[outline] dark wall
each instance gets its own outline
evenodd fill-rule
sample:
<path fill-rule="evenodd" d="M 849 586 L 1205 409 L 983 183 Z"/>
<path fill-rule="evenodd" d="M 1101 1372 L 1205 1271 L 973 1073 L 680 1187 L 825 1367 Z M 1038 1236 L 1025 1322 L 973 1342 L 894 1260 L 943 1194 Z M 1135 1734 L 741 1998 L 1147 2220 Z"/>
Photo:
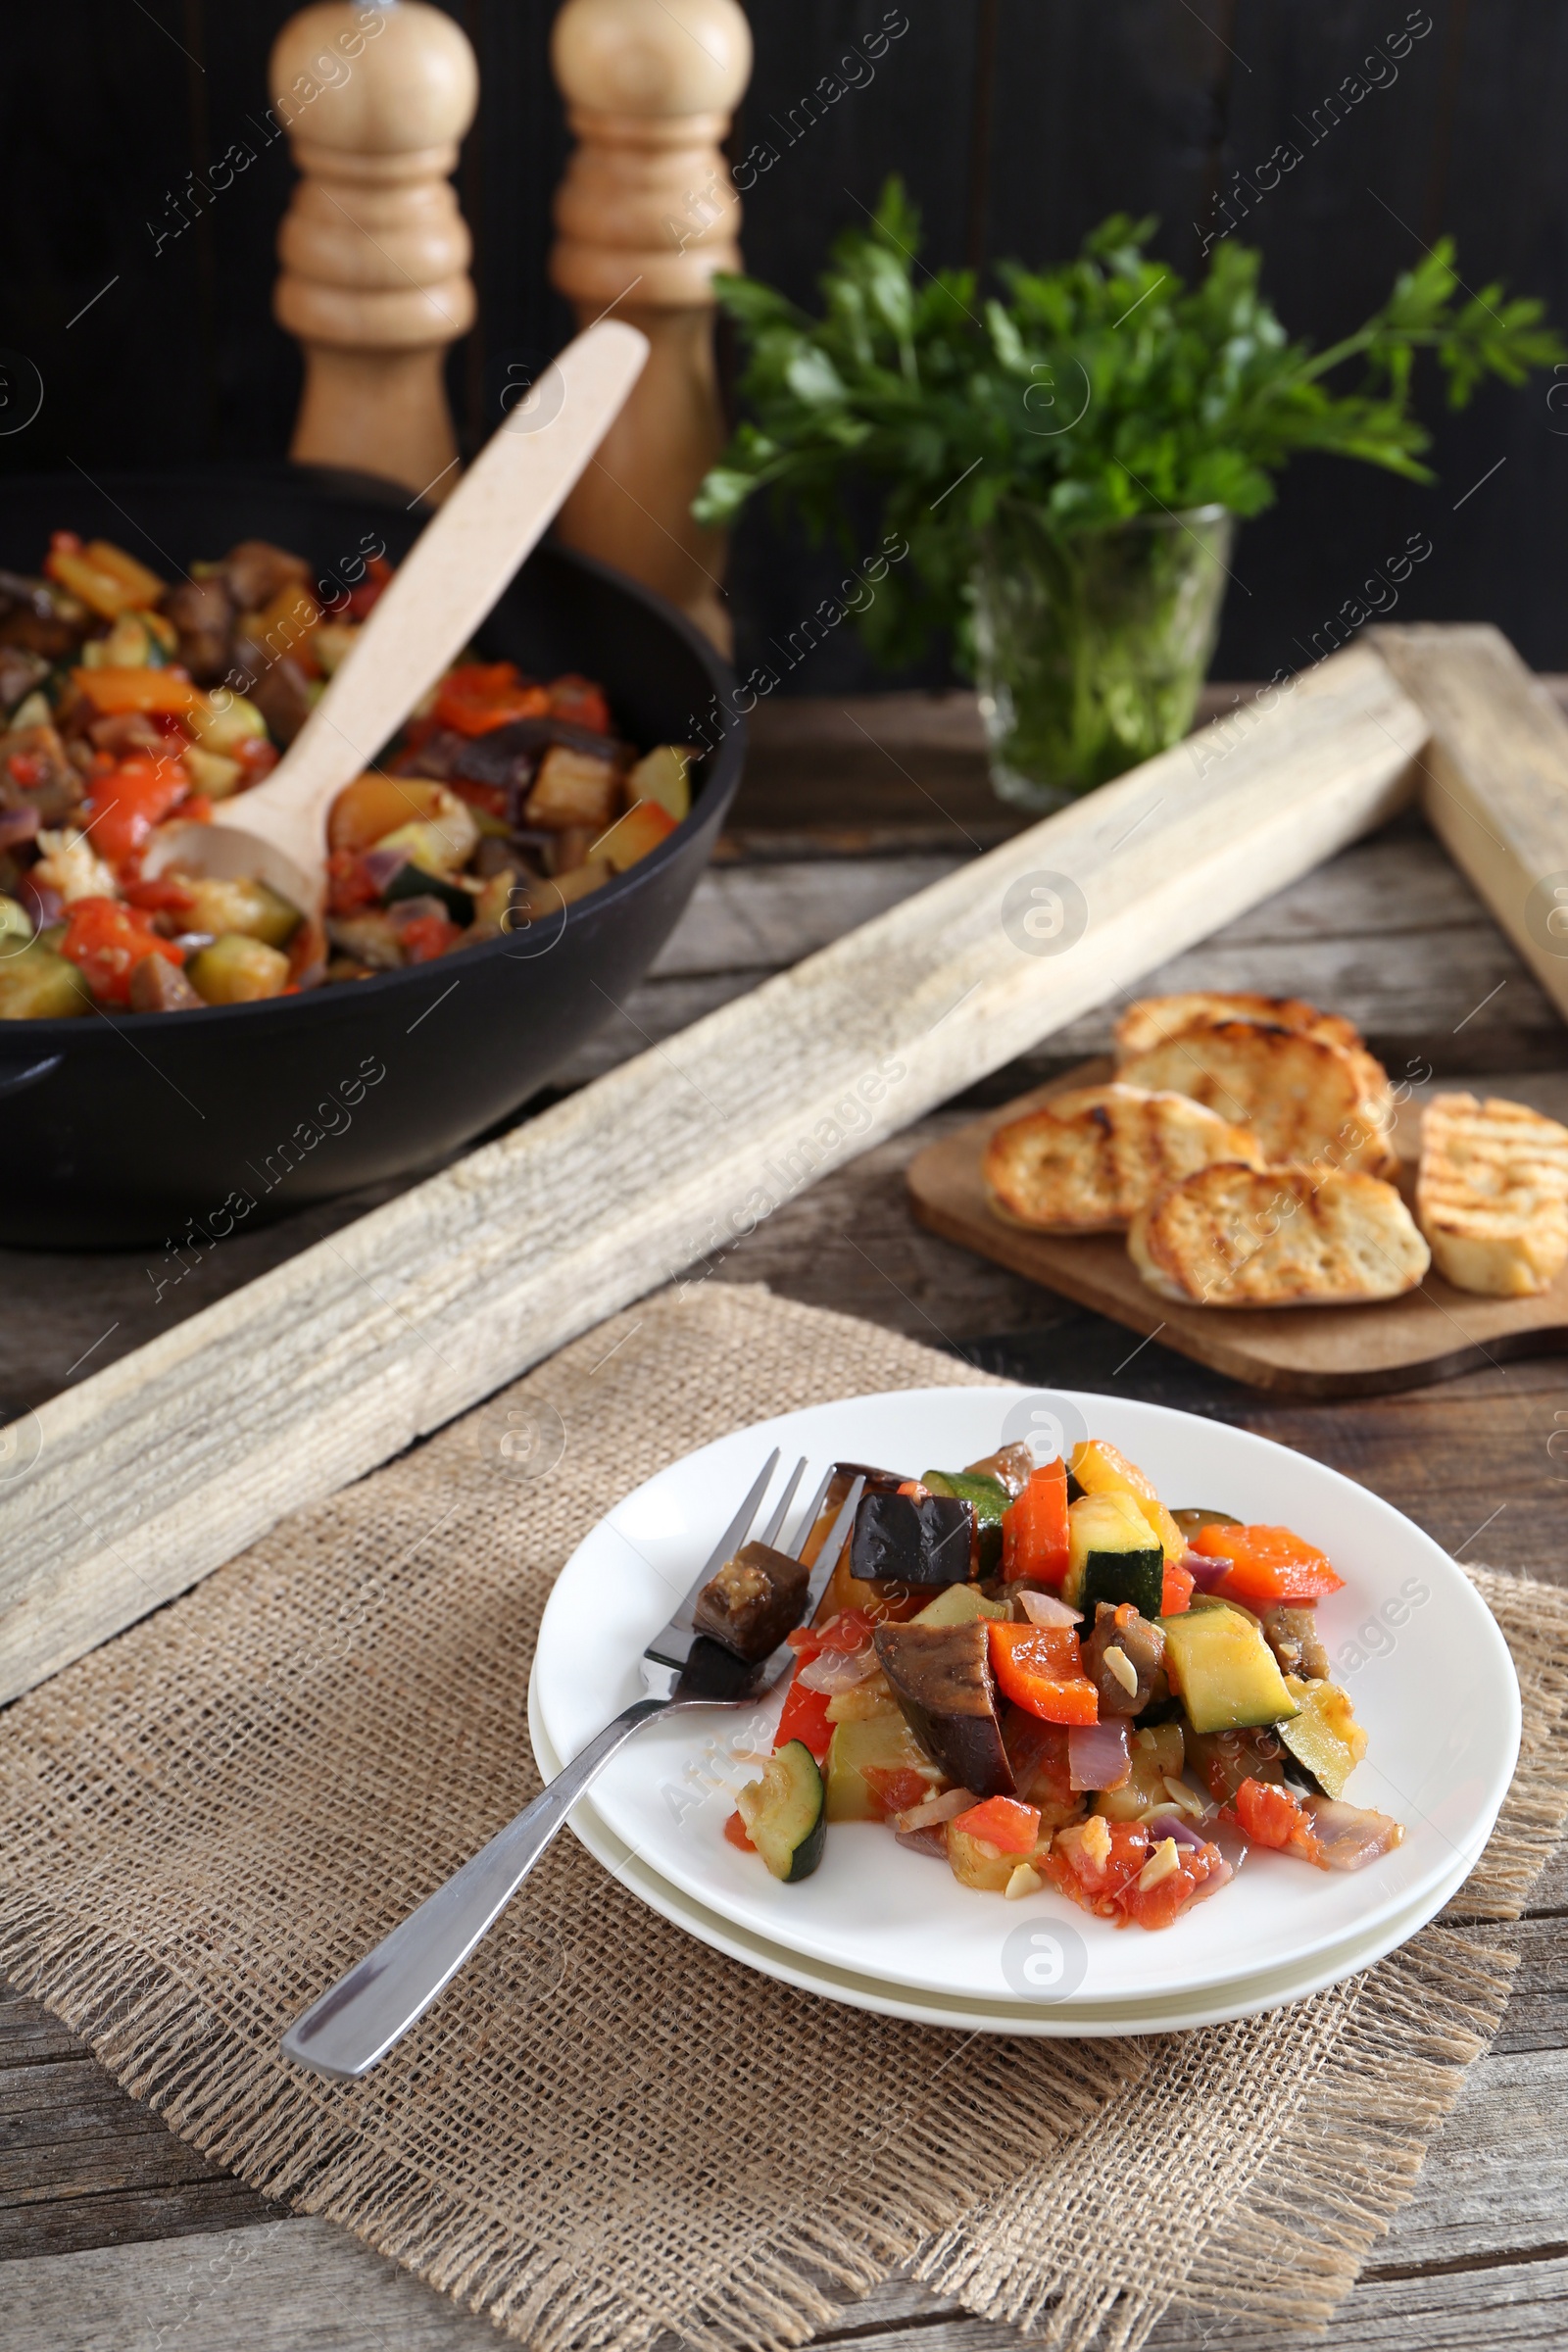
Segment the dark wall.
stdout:
<path fill-rule="evenodd" d="M 780 157 L 747 200 L 748 266 L 808 300 L 829 237 L 872 202 L 887 171 L 902 170 L 925 215 L 929 260 L 1058 259 L 1109 209 L 1159 214 L 1161 251 L 1188 272 L 1227 189 L 1288 137 L 1304 151 L 1300 165 L 1238 225 L 1266 252 L 1266 286 L 1292 329 L 1328 341 L 1354 325 L 1441 230 L 1453 230 L 1471 288 L 1501 274 L 1568 320 L 1568 10 L 1534 0 L 750 0 L 759 57 L 736 140 L 771 139 Z M 0 301 L 0 469 L 117 466 L 282 452 L 299 389 L 297 355 L 270 318 L 273 238 L 292 173 L 265 120 L 267 50 L 291 9 L 278 0 L 74 0 L 13 11 L 0 114 L 0 184 L 6 264 Z M 1279 505 L 1242 534 L 1217 670 L 1251 677 L 1298 662 L 1368 572 L 1420 529 L 1435 551 L 1404 591 L 1403 616 L 1494 618 L 1539 667 L 1568 668 L 1568 392 L 1554 411 L 1541 378 L 1520 394 L 1491 387 L 1458 418 L 1423 384 L 1440 483 L 1422 490 L 1350 465 L 1304 461 L 1288 476 Z M 484 99 L 459 183 L 476 244 L 481 326 L 451 358 L 454 406 L 470 444 L 493 422 L 509 363 L 543 359 L 570 327 L 544 278 L 549 204 L 566 144 L 546 56 L 554 0 L 449 0 L 480 53 Z M 757 517 L 740 532 L 731 578 L 743 653 L 788 633 L 822 594 L 829 566 Z M 858 40 L 907 20 L 873 74 L 808 126 L 806 102 Z M 1424 30 L 1396 71 L 1327 127 L 1326 100 L 1406 24 Z M 876 681 L 845 630 L 790 677 L 793 690 L 822 693 Z M 210 206 L 188 192 L 235 139 L 256 150 L 257 162 Z"/>

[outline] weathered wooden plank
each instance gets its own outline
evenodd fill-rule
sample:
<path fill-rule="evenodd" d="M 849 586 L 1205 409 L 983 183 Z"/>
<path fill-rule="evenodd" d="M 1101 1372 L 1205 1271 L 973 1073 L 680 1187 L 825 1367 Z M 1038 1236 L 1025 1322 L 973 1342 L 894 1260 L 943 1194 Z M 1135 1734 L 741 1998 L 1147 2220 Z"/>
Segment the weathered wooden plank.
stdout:
<path fill-rule="evenodd" d="M 226 2230 L 220 2235 L 12 2261 L 0 2274 L 7 2352 L 131 2352 L 134 2347 L 177 2344 L 180 2352 L 478 2352 L 503 2340 L 489 2321 L 473 2317 L 324 2220 L 287 2220 Z"/>
<path fill-rule="evenodd" d="M 1497 629 L 1488 626 L 1456 628 L 1414 625 L 1373 631 L 1381 653 L 1429 716 L 1435 735 L 1424 757 L 1422 801 L 1429 820 L 1481 894 L 1549 998 L 1568 1014 L 1568 720 Z"/>
<path fill-rule="evenodd" d="M 898 1128 L 1267 895 L 1389 816 L 1405 796 L 1423 723 L 1375 656 L 1353 649 L 1322 667 L 1200 775 L 1181 746 L 969 865 L 620 1070 L 43 1406 L 19 1443 L 36 1451 L 0 1500 L 0 1696 L 25 1688 L 192 1583 L 295 1508 L 333 1492 L 657 1282 L 696 1252 L 714 1215 L 740 1231 L 840 1159 Z"/>

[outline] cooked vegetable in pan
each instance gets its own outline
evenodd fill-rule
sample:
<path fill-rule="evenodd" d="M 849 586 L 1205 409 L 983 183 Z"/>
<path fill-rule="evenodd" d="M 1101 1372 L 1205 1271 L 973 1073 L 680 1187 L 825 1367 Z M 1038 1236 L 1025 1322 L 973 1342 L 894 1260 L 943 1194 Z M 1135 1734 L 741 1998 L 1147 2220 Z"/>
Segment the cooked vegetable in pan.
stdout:
<path fill-rule="evenodd" d="M 690 809 L 689 753 L 667 744 L 642 756 L 618 735 L 602 689 L 579 675 L 533 681 L 511 663 L 464 660 L 442 676 L 381 760 L 338 796 L 329 820 L 329 893 L 324 927 L 261 882 L 143 871 L 149 848 L 165 821 L 190 821 L 262 781 L 302 727 L 392 573 L 382 557 L 356 560 L 354 586 L 317 581 L 305 560 L 262 541 L 244 541 L 174 587 L 114 544 L 59 531 L 37 578 L 0 571 L 0 1018 L 46 1018 L 107 1007 L 173 1011 L 273 997 L 422 963 L 560 911 L 656 849 Z"/>
<path fill-rule="evenodd" d="M 1200 1508 L 1168 1509 L 1146 1474 L 1104 1440 L 1089 1439 L 1043 1466 L 1022 1446 L 917 1480 L 839 1463 L 796 1573 L 814 1562 L 856 1475 L 866 1490 L 813 1623 L 787 1636 L 798 1656 L 766 1772 L 742 1789 L 724 1834 L 782 1880 L 799 1881 L 818 1866 L 831 1825 L 881 1821 L 908 1849 L 946 1863 L 962 1886 L 1015 1899 L 1049 1887 L 1114 1924 L 1163 1929 L 1229 1881 L 1252 1844 L 1330 1870 L 1358 1870 L 1403 1839 L 1399 1823 L 1343 1800 L 1367 1742 L 1314 1631 L 1316 1602 L 1344 1586 L 1324 1552 L 1292 1532 Z M 783 1605 L 765 1575 L 749 1571 L 744 1552 L 733 1562 L 738 1609 Z"/>

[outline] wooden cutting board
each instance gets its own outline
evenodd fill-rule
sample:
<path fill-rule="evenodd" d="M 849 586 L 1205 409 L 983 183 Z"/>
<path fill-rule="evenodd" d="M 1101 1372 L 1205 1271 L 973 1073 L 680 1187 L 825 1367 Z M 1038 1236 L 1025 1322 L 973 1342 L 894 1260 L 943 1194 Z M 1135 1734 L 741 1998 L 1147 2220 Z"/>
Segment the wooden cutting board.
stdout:
<path fill-rule="evenodd" d="M 1114 1074 L 1108 1057 L 1086 1063 L 928 1147 L 911 1161 L 906 1178 L 915 1216 L 929 1229 L 1188 1356 L 1256 1388 L 1314 1396 L 1369 1395 L 1424 1385 L 1510 1357 L 1568 1348 L 1568 1268 L 1541 1298 L 1493 1299 L 1455 1290 L 1432 1270 L 1419 1289 L 1397 1299 L 1353 1306 L 1240 1309 L 1180 1305 L 1160 1298 L 1143 1286 L 1119 1234 L 1065 1239 L 1031 1233 L 1001 1220 L 988 1207 L 980 1173 L 984 1149 L 994 1129 L 1069 1088 L 1100 1082 Z M 1395 1140 L 1401 1158 L 1400 1189 L 1413 1206 L 1421 1103 L 1428 1094 L 1461 1088 L 1528 1102 L 1548 1115 L 1568 1120 L 1568 1077 L 1535 1073 L 1512 1080 L 1449 1080 L 1416 1090 L 1400 1110 Z"/>

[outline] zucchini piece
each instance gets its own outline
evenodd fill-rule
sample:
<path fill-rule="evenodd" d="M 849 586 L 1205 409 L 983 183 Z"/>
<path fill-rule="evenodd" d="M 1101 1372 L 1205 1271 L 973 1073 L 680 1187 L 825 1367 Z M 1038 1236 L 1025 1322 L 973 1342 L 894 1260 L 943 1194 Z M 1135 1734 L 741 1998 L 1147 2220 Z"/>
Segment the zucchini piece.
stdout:
<path fill-rule="evenodd" d="M 265 882 L 247 878 L 193 877 L 180 883 L 191 903 L 183 928 L 219 936 L 232 934 L 253 938 L 273 949 L 284 949 L 303 919 L 300 910 Z"/>
<path fill-rule="evenodd" d="M 736 1804 L 751 1839 L 772 1876 L 786 1884 L 801 1881 L 819 1867 L 825 1844 L 826 1810 L 824 1786 L 816 1761 L 801 1740 L 788 1740 L 769 1760 L 760 1779 L 740 1789 Z"/>
<path fill-rule="evenodd" d="M 77 966 L 36 940 L 0 959 L 0 1020 L 59 1017 L 87 1013 L 93 1008 L 89 987 Z"/>
<path fill-rule="evenodd" d="M 869 1718 L 840 1723 L 834 1727 L 826 1763 L 826 1817 L 829 1822 L 883 1819 L 884 1807 L 863 1774 L 866 1768 L 922 1770 L 935 1785 L 938 1778 L 901 1714 L 888 1710 Z"/>
<path fill-rule="evenodd" d="M 921 1482 L 931 1494 L 960 1499 L 970 1504 L 975 1526 L 978 1576 L 982 1581 L 1000 1574 L 1003 1538 L 1002 1521 L 1012 1499 L 1001 1480 L 989 1474 L 969 1471 L 949 1473 L 929 1470 L 921 1474 Z"/>
<path fill-rule="evenodd" d="M 941 1592 L 908 1622 L 928 1626 L 951 1626 L 981 1618 L 1005 1620 L 1009 1613 L 1007 1602 L 989 1599 L 973 1585 L 954 1584 Z"/>
<path fill-rule="evenodd" d="M 209 1004 L 234 1004 L 279 997 L 289 982 L 289 959 L 279 951 L 244 934 L 225 932 L 196 954 L 186 968 L 186 977 L 199 996 Z"/>
<path fill-rule="evenodd" d="M 1116 1605 L 1128 1601 L 1152 1622 L 1159 1617 L 1163 1592 L 1164 1551 L 1138 1499 L 1125 1492 L 1087 1494 L 1069 1506 L 1069 1563 L 1061 1597 L 1092 1621 L 1096 1604 L 1101 1600 Z"/>
<path fill-rule="evenodd" d="M 1074 1445 L 1071 1460 L 1072 1474 L 1085 1494 L 1121 1493 L 1132 1496 L 1160 1542 L 1166 1560 L 1179 1561 L 1186 1548 L 1186 1537 L 1161 1501 L 1151 1478 L 1104 1440 L 1089 1439 Z"/>
<path fill-rule="evenodd" d="M 1160 1618 L 1166 1639 L 1165 1667 L 1195 1732 L 1204 1734 L 1281 1723 L 1297 1715 L 1298 1707 L 1256 1622 L 1226 1605 Z"/>
<path fill-rule="evenodd" d="M 1309 1773 L 1330 1799 L 1340 1799 L 1353 1770 L 1367 1751 L 1367 1735 L 1354 1719 L 1350 1699 L 1341 1688 L 1324 1681 L 1308 1683 L 1287 1676 L 1287 1687 L 1299 1711 L 1295 1718 L 1279 1724 L 1279 1738 L 1292 1755 Z"/>
<path fill-rule="evenodd" d="M 1004 1893 L 1014 1871 L 1023 1863 L 1038 1869 L 1050 1851 L 1054 1832 L 1044 1829 L 1028 1852 L 1000 1849 L 952 1822 L 947 1825 L 947 1855 L 954 1876 L 961 1885 L 980 1891 Z"/>
<path fill-rule="evenodd" d="M 474 920 L 475 897 L 447 876 L 409 858 L 382 889 L 381 897 L 386 904 L 420 897 L 432 897 L 442 905 L 451 920 L 461 927 L 467 927 Z"/>

